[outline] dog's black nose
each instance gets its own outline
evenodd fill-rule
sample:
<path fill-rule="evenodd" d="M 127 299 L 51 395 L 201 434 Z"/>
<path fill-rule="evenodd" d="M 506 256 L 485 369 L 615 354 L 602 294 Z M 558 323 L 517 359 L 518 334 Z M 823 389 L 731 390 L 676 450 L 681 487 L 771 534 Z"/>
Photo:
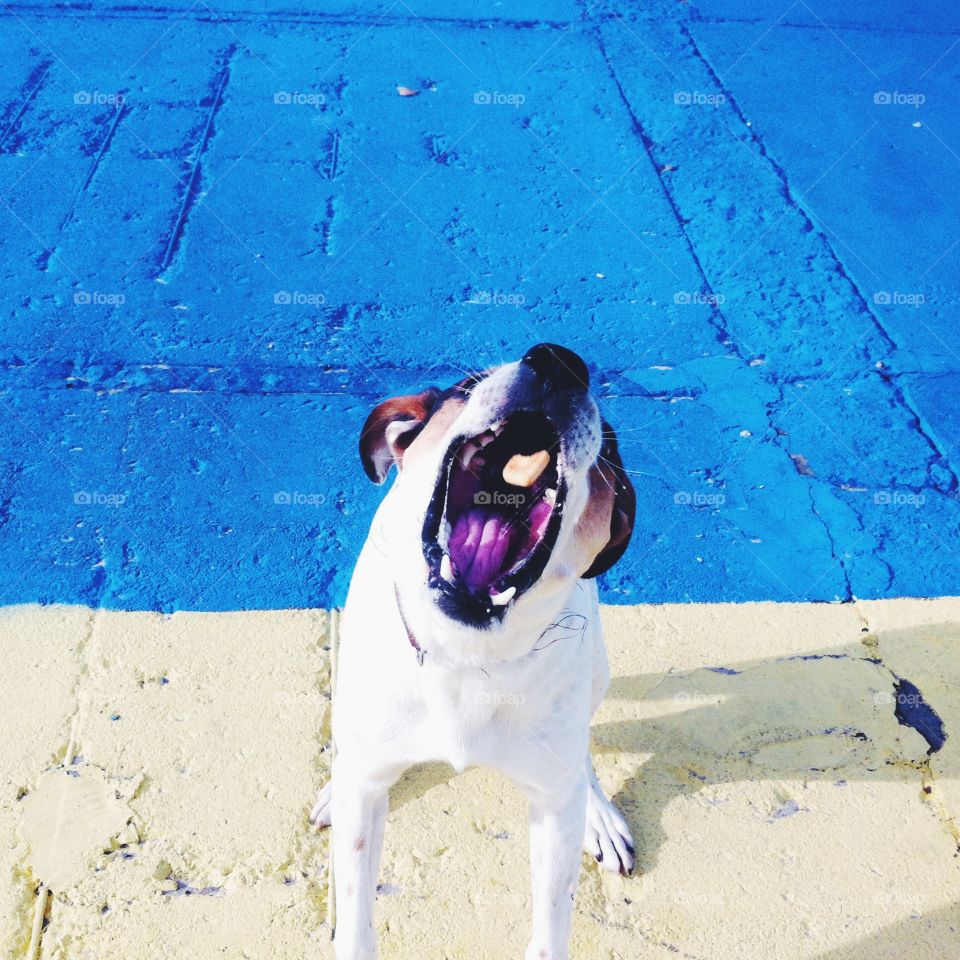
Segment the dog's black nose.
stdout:
<path fill-rule="evenodd" d="M 535 372 L 546 387 L 553 389 L 589 389 L 589 374 L 585 363 L 576 353 L 559 345 L 547 343 L 542 343 L 530 348 L 520 361 Z"/>

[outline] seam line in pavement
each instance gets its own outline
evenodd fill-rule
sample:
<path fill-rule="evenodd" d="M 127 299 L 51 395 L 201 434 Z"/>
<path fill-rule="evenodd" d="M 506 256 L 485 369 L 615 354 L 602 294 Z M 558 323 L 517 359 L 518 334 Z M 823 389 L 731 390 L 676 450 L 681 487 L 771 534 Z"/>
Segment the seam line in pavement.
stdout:
<path fill-rule="evenodd" d="M 749 369 L 748 361 L 726 326 L 726 321 L 706 272 L 687 230 L 681 213 L 664 179 L 653 154 L 653 144 L 628 98 L 606 49 L 601 31 L 597 25 L 595 32 L 599 50 L 639 139 L 653 168 L 655 175 L 705 289 L 713 301 L 707 320 L 718 332 L 720 341 Z M 852 586 L 849 573 L 836 550 L 834 537 L 826 520 L 818 513 L 815 503 L 812 478 L 800 478 L 806 480 L 813 514 L 823 527 L 831 557 L 843 581 L 846 602 L 853 599 Z M 792 461 L 789 451 L 780 440 L 773 421 L 773 412 L 769 403 L 764 403 L 764 413 L 773 433 L 773 445 Z M 782 402 L 782 388 L 779 388 Z"/>
<path fill-rule="evenodd" d="M 856 22 L 807 23 L 784 20 L 773 21 L 769 18 L 729 17 L 719 17 L 705 16 L 696 11 L 691 12 L 691 21 L 711 25 L 727 25 L 736 26 L 753 25 L 758 26 L 768 24 L 796 29 L 819 30 L 847 30 L 875 34 L 884 34 L 924 36 L 951 37 L 960 36 L 960 29 L 952 30 L 910 29 L 902 25 L 887 27 Z"/>
<path fill-rule="evenodd" d="M 0 136 L 0 150 L 8 138 L 15 128 L 33 100 L 42 88 L 54 63 L 53 59 L 44 60 L 31 72 L 23 89 L 25 94 L 20 106 Z"/>
<path fill-rule="evenodd" d="M 533 29 L 565 30 L 581 25 L 581 20 L 554 20 L 544 19 L 444 17 L 390 15 L 370 16 L 290 10 L 264 14 L 242 8 L 235 10 L 203 12 L 162 6 L 133 9 L 120 6 L 95 9 L 78 9 L 57 4 L 4 4 L 0 12 L 0 18 L 13 16 L 60 17 L 66 16 L 75 19 L 116 20 L 161 20 L 173 17 L 201 22 L 222 23 L 227 22 L 313 24 L 326 24 L 334 26 L 373 27 L 377 26 L 412 27 L 430 25 L 480 29 L 499 28 L 519 30 Z M 614 19 L 613 14 L 600 14 L 598 19 Z"/>
<path fill-rule="evenodd" d="M 826 252 L 835 263 L 839 274 L 848 283 L 856 301 L 890 350 L 896 352 L 899 348 L 896 341 L 873 310 L 832 243 L 796 196 L 784 168 L 771 154 L 760 136 L 748 122 L 736 98 L 722 80 L 710 61 L 702 51 L 686 25 L 679 24 L 679 30 L 689 44 L 694 56 L 700 61 L 729 103 L 730 107 L 749 134 L 760 154 L 767 162 L 782 185 L 787 201 L 813 230 L 817 232 Z M 928 430 L 918 410 L 913 407 L 900 386 L 889 379 L 882 370 L 878 370 L 879 377 L 891 390 L 896 404 L 911 417 L 907 424 L 925 441 L 932 453 L 931 460 L 937 458 L 950 476 L 947 492 L 956 491 L 960 485 L 956 471 L 950 463 L 947 455 Z M 933 463 L 927 462 L 928 475 Z"/>
<path fill-rule="evenodd" d="M 212 134 L 214 120 L 224 101 L 224 94 L 230 78 L 230 68 L 233 57 L 237 49 L 236 45 L 231 45 L 222 55 L 216 90 L 209 110 L 201 137 L 196 147 L 196 155 L 189 173 L 184 182 L 186 187 L 176 221 L 168 239 L 159 267 L 160 276 L 169 268 L 178 249 L 189 215 L 198 192 L 202 159 Z"/>

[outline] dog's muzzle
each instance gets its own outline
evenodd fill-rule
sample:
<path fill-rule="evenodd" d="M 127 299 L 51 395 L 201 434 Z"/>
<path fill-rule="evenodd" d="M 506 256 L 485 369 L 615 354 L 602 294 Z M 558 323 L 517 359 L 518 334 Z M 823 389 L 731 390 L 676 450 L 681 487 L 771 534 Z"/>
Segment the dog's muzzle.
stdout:
<path fill-rule="evenodd" d="M 578 356 L 553 345 L 540 344 L 523 357 L 517 409 L 487 427 L 481 434 L 456 437 L 445 453 L 423 528 L 423 548 L 429 571 L 429 585 L 438 592 L 438 603 L 449 616 L 478 627 L 502 619 L 507 608 L 542 576 L 558 538 L 566 494 L 563 431 L 541 407 L 550 410 L 549 396 L 584 397 L 588 386 L 587 370 Z"/>

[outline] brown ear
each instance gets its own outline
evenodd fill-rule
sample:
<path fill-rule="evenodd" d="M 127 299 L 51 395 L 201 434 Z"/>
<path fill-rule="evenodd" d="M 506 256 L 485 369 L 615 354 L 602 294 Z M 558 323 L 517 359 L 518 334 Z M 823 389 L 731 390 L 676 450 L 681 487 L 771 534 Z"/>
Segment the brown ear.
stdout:
<path fill-rule="evenodd" d="M 610 521 L 610 536 L 606 545 L 596 556 L 583 578 L 593 578 L 609 570 L 620 558 L 626 550 L 631 537 L 635 519 L 636 505 L 636 496 L 619 454 L 616 435 L 608 423 L 603 422 L 602 426 L 604 439 L 596 469 L 600 471 L 602 481 L 612 487 L 614 495 Z"/>
<path fill-rule="evenodd" d="M 430 416 L 440 392 L 436 387 L 430 387 L 420 393 L 388 399 L 377 406 L 368 416 L 361 432 L 359 443 L 360 456 L 365 472 L 370 479 L 379 484 L 384 482 L 391 466 L 395 463 L 399 469 L 404 452 L 416 437 Z"/>

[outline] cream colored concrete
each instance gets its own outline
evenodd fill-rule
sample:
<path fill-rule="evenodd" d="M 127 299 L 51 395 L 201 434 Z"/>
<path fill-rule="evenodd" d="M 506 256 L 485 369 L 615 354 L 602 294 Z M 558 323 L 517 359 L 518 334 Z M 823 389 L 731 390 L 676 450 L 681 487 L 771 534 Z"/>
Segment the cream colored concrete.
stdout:
<path fill-rule="evenodd" d="M 614 878 L 585 860 L 575 920 L 573 956 L 580 958 L 859 960 L 956 960 L 960 955 L 960 882 L 955 815 L 960 809 L 957 754 L 960 725 L 960 600 L 821 605 L 688 605 L 604 609 L 614 680 L 593 728 L 599 776 L 626 812 L 638 840 L 639 876 Z M 0 611 L 0 914 L 0 954 L 23 957 L 39 879 L 54 888 L 40 955 L 47 960 L 215 957 L 281 960 L 332 956 L 326 919 L 326 835 L 308 832 L 305 817 L 327 770 L 329 727 L 328 617 L 311 611 L 158 615 L 26 606 Z M 384 959 L 522 957 L 529 914 L 524 805 L 513 787 L 491 773 L 428 767 L 410 772 L 394 789 L 378 906 Z M 912 680 L 945 721 L 948 743 L 930 759 L 924 739 L 893 716 L 893 674 Z M 61 835 L 45 805 L 59 795 Z M 72 815 L 84 828 L 60 838 Z"/>

